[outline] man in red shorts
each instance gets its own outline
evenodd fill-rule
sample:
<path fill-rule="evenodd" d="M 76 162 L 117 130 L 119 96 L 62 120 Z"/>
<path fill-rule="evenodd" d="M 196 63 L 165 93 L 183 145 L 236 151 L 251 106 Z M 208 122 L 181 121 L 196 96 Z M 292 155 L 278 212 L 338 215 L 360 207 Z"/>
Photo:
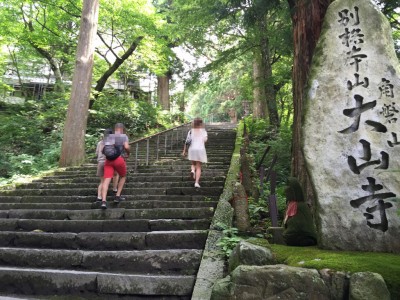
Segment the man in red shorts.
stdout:
<path fill-rule="evenodd" d="M 115 170 L 119 175 L 119 179 L 117 191 L 114 200 L 115 203 L 119 203 L 120 201 L 125 199 L 121 195 L 122 190 L 126 180 L 127 169 L 125 159 L 129 156 L 130 148 L 127 135 L 124 132 L 124 125 L 121 123 L 117 123 L 114 129 L 115 133 L 108 136 L 104 144 L 115 145 L 121 147 L 122 153 L 119 157 L 114 160 L 110 160 L 106 159 L 104 166 L 104 180 L 102 188 L 102 201 L 101 208 L 106 209 L 107 205 L 106 199 L 109 186 L 111 180 L 113 176 Z"/>

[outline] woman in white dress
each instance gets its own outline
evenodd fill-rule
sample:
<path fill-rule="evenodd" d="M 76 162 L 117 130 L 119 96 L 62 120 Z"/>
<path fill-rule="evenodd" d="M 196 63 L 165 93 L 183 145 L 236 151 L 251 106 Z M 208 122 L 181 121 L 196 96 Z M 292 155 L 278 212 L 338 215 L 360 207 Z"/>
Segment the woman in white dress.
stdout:
<path fill-rule="evenodd" d="M 208 137 L 206 130 L 204 129 L 203 122 L 201 118 L 194 118 L 192 125 L 192 129 L 188 133 L 184 147 L 183 151 L 183 155 L 186 156 L 187 143 L 190 139 L 190 144 L 188 147 L 188 158 L 192 163 L 191 167 L 191 171 L 192 177 L 196 180 L 194 185 L 196 188 L 200 188 L 199 182 L 201 175 L 201 171 L 202 163 L 207 163 L 207 156 L 205 147 Z"/>

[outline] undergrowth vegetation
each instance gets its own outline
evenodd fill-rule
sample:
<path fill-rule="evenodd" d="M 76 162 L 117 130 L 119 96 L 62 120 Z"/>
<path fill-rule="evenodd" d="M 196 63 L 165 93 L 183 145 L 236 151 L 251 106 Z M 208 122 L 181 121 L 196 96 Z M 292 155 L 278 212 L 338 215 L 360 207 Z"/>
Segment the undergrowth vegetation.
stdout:
<path fill-rule="evenodd" d="M 270 181 L 260 183 L 259 172 L 256 168 L 258 165 L 267 170 L 269 169 L 275 156 L 276 156 L 276 162 L 273 168 L 277 175 L 276 196 L 279 216 L 278 221 L 282 221 L 286 205 L 286 201 L 284 191 L 287 179 L 290 175 L 291 152 L 292 130 L 288 127 L 281 127 L 277 133 L 270 129 L 267 121 L 260 119 L 255 119 L 251 117 L 247 117 L 245 121 L 250 143 L 247 152 L 252 163 L 251 165 L 254 183 L 256 188 L 261 191 L 257 197 L 249 197 L 249 211 L 251 224 L 257 230 L 263 232 L 270 226 L 270 218 L 268 218 L 269 207 L 268 206 L 268 198 L 271 193 Z M 262 159 L 267 147 L 271 147 L 269 151 L 262 161 Z"/>
<path fill-rule="evenodd" d="M 57 167 L 59 159 L 64 125 L 68 104 L 69 94 L 59 95 L 48 93 L 45 98 L 37 101 L 29 100 L 22 104 L 8 104 L 0 101 L 0 185 L 17 181 L 21 177 L 34 175 Z M 148 102 L 123 96 L 102 94 L 98 99 L 89 114 L 86 136 L 86 148 L 88 156 L 92 158 L 96 146 L 105 128 L 112 128 L 117 121 L 124 123 L 131 141 L 139 137 L 166 129 L 186 121 L 183 114 L 173 115 L 162 111 Z"/>
<path fill-rule="evenodd" d="M 381 274 L 385 281 L 393 299 L 400 299 L 400 255 L 390 253 L 378 253 L 351 251 L 342 251 L 324 250 L 317 247 L 293 247 L 268 243 L 266 229 L 271 226 L 269 215 L 268 200 L 270 193 L 270 183 L 263 183 L 263 192 L 258 197 L 248 197 L 250 222 L 253 228 L 251 233 L 240 233 L 236 227 L 222 228 L 223 237 L 219 240 L 218 244 L 227 259 L 235 247 L 242 239 L 257 245 L 266 247 L 271 249 L 278 263 L 298 267 L 311 268 L 319 270 L 328 269 L 353 273 L 358 272 L 375 272 Z M 277 162 L 274 168 L 277 173 L 277 185 L 276 192 L 279 215 L 279 225 L 281 224 L 286 206 L 284 191 L 287 179 L 290 175 L 291 130 L 287 128 L 281 128 L 278 134 L 268 131 L 268 124 L 262 120 L 256 120 L 249 117 L 245 119 L 250 142 L 247 153 L 251 160 L 253 179 L 258 183 L 254 186 L 259 189 L 261 185 L 257 177 L 258 171 L 254 167 L 259 164 L 267 146 L 271 146 L 270 153 L 266 156 L 263 166 L 268 168 L 275 154 L 277 155 Z"/>
<path fill-rule="evenodd" d="M 277 155 L 277 161 L 273 168 L 277 175 L 276 197 L 279 216 L 278 219 L 279 225 L 282 221 L 286 205 L 286 201 L 284 193 L 287 178 L 290 176 L 290 169 L 291 155 L 290 151 L 291 145 L 291 132 L 290 128 L 282 127 L 277 134 L 270 130 L 267 121 L 260 119 L 255 119 L 251 116 L 244 119 L 245 126 L 249 141 L 249 145 L 247 150 L 247 154 L 250 160 L 250 165 L 254 187 L 257 191 L 254 196 L 248 196 L 248 203 L 250 222 L 252 228 L 250 232 L 242 233 L 236 228 L 219 225 L 222 229 L 223 237 L 219 240 L 218 244 L 225 256 L 228 257 L 238 242 L 249 237 L 268 238 L 267 229 L 271 224 L 269 215 L 268 198 L 271 194 L 270 183 L 268 182 L 261 183 L 258 175 L 260 170 L 256 170 L 256 166 L 260 164 L 264 168 L 268 169 L 275 155 Z M 265 150 L 270 145 L 270 149 L 268 154 L 261 163 Z M 258 193 L 261 189 L 262 193 Z"/>

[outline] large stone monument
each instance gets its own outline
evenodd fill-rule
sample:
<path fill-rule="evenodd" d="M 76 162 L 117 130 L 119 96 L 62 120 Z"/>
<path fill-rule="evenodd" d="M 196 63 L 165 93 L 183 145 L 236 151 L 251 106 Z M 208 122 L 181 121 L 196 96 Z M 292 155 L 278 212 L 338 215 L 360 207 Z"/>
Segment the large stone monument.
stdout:
<path fill-rule="evenodd" d="M 400 72 L 399 61 L 395 54 L 390 25 L 382 13 L 368 0 L 336 0 L 329 7 L 325 18 L 321 36 L 314 54 L 308 87 L 303 122 L 303 149 L 308 169 L 317 199 L 317 221 L 320 243 L 323 248 L 371 251 L 400 252 L 400 219 L 399 215 L 400 179 Z"/>

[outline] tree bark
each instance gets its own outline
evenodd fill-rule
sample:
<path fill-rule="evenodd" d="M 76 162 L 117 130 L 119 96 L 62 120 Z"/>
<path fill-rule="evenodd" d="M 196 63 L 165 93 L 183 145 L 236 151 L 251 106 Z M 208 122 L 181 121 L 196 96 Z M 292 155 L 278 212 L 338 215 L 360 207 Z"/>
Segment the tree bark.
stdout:
<path fill-rule="evenodd" d="M 97 83 L 94 89 L 97 93 L 95 94 L 95 98 L 97 98 L 98 93 L 100 93 L 104 88 L 107 81 L 118 69 L 132 54 L 136 49 L 143 37 L 139 37 L 135 39 L 127 50 L 121 57 L 117 57 L 113 64 L 109 67 L 109 68 L 97 81 Z M 92 108 L 93 105 L 95 100 L 91 99 L 89 104 L 89 108 Z"/>
<path fill-rule="evenodd" d="M 308 174 L 306 169 L 304 156 L 301 149 L 301 123 L 304 100 L 306 91 L 304 90 L 307 82 L 312 58 L 321 30 L 324 17 L 331 0 L 288 0 L 291 12 L 293 27 L 294 53 L 293 71 L 292 75 L 293 81 L 293 98 L 294 110 L 293 131 L 292 154 L 292 161 L 291 168 L 293 177 L 297 177 L 303 187 L 307 200 L 310 204 L 314 204 L 314 194 Z"/>
<path fill-rule="evenodd" d="M 254 51 L 253 64 L 253 80 L 254 84 L 253 89 L 253 116 L 260 119 L 267 117 L 267 107 L 265 97 L 264 89 L 262 88 L 263 78 L 263 72 L 262 68 L 260 55 L 259 51 Z"/>
<path fill-rule="evenodd" d="M 273 85 L 272 78 L 272 64 L 270 54 L 268 34 L 267 22 L 265 18 L 260 21 L 261 42 L 260 40 L 261 48 L 261 62 L 263 73 L 263 83 L 266 103 L 268 112 L 269 122 L 272 128 L 279 128 L 280 123 L 279 118 L 276 99 L 276 93 Z"/>
<path fill-rule="evenodd" d="M 169 79 L 170 79 L 168 75 L 164 75 L 162 76 L 157 76 L 157 88 L 158 100 L 163 110 L 170 110 L 170 106 L 169 87 Z"/>
<path fill-rule="evenodd" d="M 75 69 L 73 77 L 71 94 L 68 109 L 65 125 L 59 164 L 62 167 L 78 165 L 84 161 L 85 157 L 85 135 L 86 131 L 92 78 L 94 51 L 94 39 L 97 29 L 99 6 L 99 0 L 84 0 L 83 5 L 78 44 L 77 48 Z"/>

